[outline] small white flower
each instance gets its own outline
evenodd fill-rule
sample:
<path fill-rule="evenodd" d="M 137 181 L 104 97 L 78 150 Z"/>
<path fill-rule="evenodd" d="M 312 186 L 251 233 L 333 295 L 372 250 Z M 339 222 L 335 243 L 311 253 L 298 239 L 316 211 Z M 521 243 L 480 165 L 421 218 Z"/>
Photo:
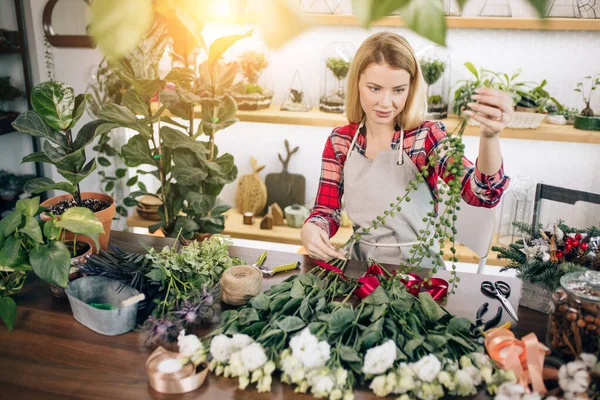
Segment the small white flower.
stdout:
<path fill-rule="evenodd" d="M 342 400 L 354 400 L 355 397 L 353 391 L 349 390 L 345 391 L 345 392 Z"/>
<path fill-rule="evenodd" d="M 305 374 L 304 369 L 300 368 L 298 368 L 292 372 L 290 376 L 293 383 L 298 383 L 304 380 L 305 378 Z"/>
<path fill-rule="evenodd" d="M 390 392 L 387 390 L 386 385 L 386 376 L 384 375 L 379 375 L 374 378 L 369 386 L 377 397 L 386 397 Z"/>
<path fill-rule="evenodd" d="M 292 354 L 307 368 L 320 368 L 326 364 L 330 357 L 330 345 L 325 341 L 318 342 L 318 340 L 315 336 L 311 334 L 309 329 L 305 328 L 301 333 L 293 337 L 290 341 L 290 346 L 292 350 Z"/>
<path fill-rule="evenodd" d="M 263 370 L 260 368 L 258 368 L 252 372 L 251 377 L 251 383 L 254 383 L 259 381 L 263 376 Z"/>
<path fill-rule="evenodd" d="M 297 358 L 292 355 L 291 355 L 281 360 L 281 368 L 284 373 L 291 377 L 294 371 L 299 370 L 303 370 L 303 368 L 302 364 Z"/>
<path fill-rule="evenodd" d="M 218 377 L 220 375 L 224 372 L 224 368 L 222 364 L 218 364 L 216 367 L 215 373 Z"/>
<path fill-rule="evenodd" d="M 232 353 L 240 350 L 253 343 L 255 343 L 253 339 L 247 335 L 243 334 L 234 334 L 231 339 L 230 344 Z"/>
<path fill-rule="evenodd" d="M 315 397 L 319 398 L 323 397 L 327 397 L 333 389 L 335 385 L 334 380 L 328 375 L 324 376 L 318 376 L 313 380 L 313 384 L 311 390 Z"/>
<path fill-rule="evenodd" d="M 178 337 L 178 345 L 180 353 L 189 357 L 193 356 L 196 352 L 204 350 L 202 344 L 196 335 L 185 335 L 185 330 L 181 330 Z"/>
<path fill-rule="evenodd" d="M 396 399 L 397 400 L 411 400 L 411 397 L 410 396 L 406 394 L 403 394 Z"/>
<path fill-rule="evenodd" d="M 459 361 L 461 368 L 464 368 L 472 365 L 472 361 L 471 360 L 468 356 L 464 355 L 462 355 Z"/>
<path fill-rule="evenodd" d="M 229 365 L 231 374 L 233 377 L 238 376 L 247 376 L 249 371 L 245 367 L 242 358 L 241 352 L 239 351 L 232 354 L 229 359 Z"/>
<path fill-rule="evenodd" d="M 397 384 L 398 381 L 396 373 L 392 372 L 387 373 L 386 378 L 386 391 L 392 392 Z"/>
<path fill-rule="evenodd" d="M 363 371 L 365 374 L 376 375 L 382 374 L 392 367 L 396 356 L 396 345 L 392 340 L 388 340 L 383 344 L 369 349 L 366 354 L 364 360 Z"/>
<path fill-rule="evenodd" d="M 210 346 L 210 352 L 213 358 L 219 362 L 227 362 L 231 355 L 231 339 L 224 335 L 218 335 L 212 339 Z"/>
<path fill-rule="evenodd" d="M 425 382 L 432 382 L 437 376 L 441 369 L 441 363 L 434 354 L 429 354 L 418 361 L 412 364 L 412 368 L 415 373 L 419 379 Z"/>
<path fill-rule="evenodd" d="M 565 392 L 578 393 L 586 391 L 589 385 L 589 374 L 586 365 L 583 361 L 574 361 L 561 366 L 559 370 L 559 385 Z"/>
<path fill-rule="evenodd" d="M 541 400 L 542 398 L 540 394 L 536 393 L 525 393 L 527 394 L 522 395 L 521 400 Z"/>
<path fill-rule="evenodd" d="M 341 390 L 337 388 L 333 390 L 332 389 L 330 396 L 329 395 L 329 400 L 340 400 L 343 398 L 343 394 Z"/>
<path fill-rule="evenodd" d="M 272 379 L 271 375 L 267 375 L 260 379 L 258 384 L 257 385 L 257 391 L 260 393 L 270 392 L 271 391 L 271 387 Z"/>
<path fill-rule="evenodd" d="M 471 378 L 472 379 L 475 386 L 479 386 L 481 383 L 483 379 L 480 372 L 475 366 L 471 365 L 464 368 L 463 369 L 464 371 L 468 373 Z"/>
<path fill-rule="evenodd" d="M 525 393 L 525 389 L 522 385 L 515 383 L 506 382 L 499 386 L 495 400 L 516 400 L 521 399 L 521 396 Z"/>
<path fill-rule="evenodd" d="M 586 353 L 581 353 L 580 356 L 581 359 L 585 364 L 587 368 L 593 370 L 596 366 L 598 359 L 594 354 Z"/>
<path fill-rule="evenodd" d="M 245 390 L 248 385 L 249 385 L 250 381 L 247 376 L 240 376 L 239 379 L 239 389 L 241 390 Z"/>
<path fill-rule="evenodd" d="M 466 371 L 462 370 L 458 370 L 455 375 L 455 379 L 457 384 L 456 393 L 460 396 L 468 396 L 476 394 L 476 389 L 470 376 Z"/>
<path fill-rule="evenodd" d="M 485 383 L 489 385 L 493 382 L 493 372 L 492 368 L 488 366 L 483 366 L 485 367 L 481 367 L 480 372 L 481 376 L 485 382 Z"/>
<path fill-rule="evenodd" d="M 269 360 L 263 367 L 264 374 L 266 375 L 270 375 L 274 372 L 276 368 L 276 364 L 273 361 Z"/>
<path fill-rule="evenodd" d="M 491 367 L 491 362 L 489 357 L 483 353 L 475 352 L 473 354 L 472 352 L 473 359 L 477 365 L 477 366 L 482 367 Z"/>
<path fill-rule="evenodd" d="M 409 365 L 405 363 L 401 363 L 397 370 L 397 374 L 399 377 L 398 381 L 394 390 L 395 393 L 402 394 L 409 392 L 415 388 L 415 374 Z"/>
<path fill-rule="evenodd" d="M 445 387 L 450 391 L 454 391 L 456 387 L 456 383 L 449 372 L 445 371 L 441 371 L 438 375 L 438 381 Z"/>
<path fill-rule="evenodd" d="M 297 393 L 306 393 L 309 387 L 309 385 L 307 381 L 303 381 L 298 387 L 296 387 L 294 391 Z"/>
<path fill-rule="evenodd" d="M 268 360 L 266 355 L 264 349 L 260 343 L 254 343 L 240 350 L 241 355 L 241 359 L 244 367 L 247 371 L 253 371 L 263 366 Z"/>
<path fill-rule="evenodd" d="M 453 360 L 445 360 L 444 370 L 450 372 L 450 373 L 454 373 L 460 368 L 459 363 Z"/>
<path fill-rule="evenodd" d="M 348 371 L 343 368 L 337 368 L 335 372 L 335 376 L 336 384 L 339 386 L 343 386 L 346 382 L 348 374 Z"/>

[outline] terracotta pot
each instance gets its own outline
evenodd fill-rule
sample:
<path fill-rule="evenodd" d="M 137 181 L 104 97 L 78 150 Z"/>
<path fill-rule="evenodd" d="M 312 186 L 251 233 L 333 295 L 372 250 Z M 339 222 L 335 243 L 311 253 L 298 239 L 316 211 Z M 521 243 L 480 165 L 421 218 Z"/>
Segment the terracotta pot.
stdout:
<path fill-rule="evenodd" d="M 102 193 L 92 192 L 81 192 L 81 199 L 93 198 L 110 203 L 109 207 L 101 211 L 94 213 L 98 219 L 102 222 L 104 229 L 104 234 L 100 234 L 98 239 L 101 250 L 107 250 L 112 221 L 116 213 L 116 201 L 110 196 Z M 60 202 L 72 199 L 74 197 L 70 194 L 66 194 L 64 195 L 56 196 L 41 203 L 41 206 L 48 207 Z M 73 234 L 67 231 L 65 239 L 69 240 L 73 238 Z M 45 221 L 51 219 L 43 212 L 40 217 Z M 92 252 L 97 253 L 96 247 L 92 242 Z M 82 235 L 78 235 L 78 240 L 82 237 L 88 238 Z"/>
<path fill-rule="evenodd" d="M 93 249 L 93 240 L 87 237 L 83 237 L 79 234 L 77 240 L 79 242 L 87 243 L 89 245 L 89 249 L 82 255 L 75 257 L 71 257 L 71 265 L 69 273 L 68 281 L 70 282 L 81 277 L 80 268 L 81 270 L 81 265 L 85 262 L 87 257 L 92 253 Z M 50 288 L 54 297 L 59 298 L 67 298 L 66 293 L 64 288 L 50 284 Z"/>

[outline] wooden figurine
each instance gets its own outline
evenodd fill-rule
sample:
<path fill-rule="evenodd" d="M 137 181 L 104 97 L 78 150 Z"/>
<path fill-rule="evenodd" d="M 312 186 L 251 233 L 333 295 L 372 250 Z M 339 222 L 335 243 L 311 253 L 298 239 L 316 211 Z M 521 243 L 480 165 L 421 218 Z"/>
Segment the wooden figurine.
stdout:
<path fill-rule="evenodd" d="M 277 154 L 279 159 L 283 165 L 283 170 L 279 173 L 274 173 L 268 174 L 265 180 L 268 195 L 266 204 L 270 204 L 277 203 L 282 210 L 288 206 L 294 204 L 305 204 L 305 177 L 299 174 L 290 174 L 288 171 L 288 165 L 292 155 L 298 151 L 299 147 L 290 150 L 289 142 L 285 140 L 285 146 L 287 154 L 284 160 L 281 154 Z M 266 207 L 264 211 L 266 214 Z"/>
<path fill-rule="evenodd" d="M 260 229 L 271 230 L 273 229 L 273 217 L 269 211 L 263 218 L 261 221 L 260 225 Z"/>
<path fill-rule="evenodd" d="M 240 177 L 235 195 L 235 205 L 239 212 L 243 214 L 247 212 L 251 212 L 255 215 L 257 215 L 263 211 L 267 202 L 267 189 L 263 181 L 258 174 L 265 166 L 263 165 L 259 166 L 255 158 L 251 156 L 250 158 L 250 162 L 253 172 L 249 174 Z"/>
<path fill-rule="evenodd" d="M 284 224 L 284 213 L 280 206 L 276 203 L 274 203 L 269 206 L 269 213 L 272 214 L 273 220 L 273 224 L 276 226 L 283 226 Z"/>

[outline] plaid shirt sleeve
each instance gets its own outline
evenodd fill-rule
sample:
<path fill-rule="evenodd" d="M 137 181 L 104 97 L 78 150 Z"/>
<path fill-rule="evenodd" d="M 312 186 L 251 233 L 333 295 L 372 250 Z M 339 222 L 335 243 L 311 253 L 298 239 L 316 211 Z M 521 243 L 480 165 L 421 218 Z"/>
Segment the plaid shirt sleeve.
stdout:
<path fill-rule="evenodd" d="M 492 175 L 485 175 L 470 161 L 467 158 L 463 157 L 462 163 L 463 167 L 462 186 L 461 196 L 466 203 L 474 206 L 492 208 L 498 204 L 503 193 L 509 184 L 510 178 L 504 174 L 504 166 L 502 164 L 498 172 Z M 447 170 L 447 166 L 452 160 L 444 146 L 448 144 L 445 125 L 441 122 L 436 122 L 432 121 L 425 123 L 429 125 L 429 132 L 425 140 L 425 145 L 427 157 L 435 151 L 440 155 L 440 159 L 429 178 L 429 184 L 435 189 L 436 185 L 431 181 L 441 177 L 447 183 L 455 177 L 449 173 L 444 179 L 444 174 Z"/>
<path fill-rule="evenodd" d="M 340 225 L 340 213 L 342 206 L 343 184 L 343 167 L 345 162 L 349 147 L 352 141 L 353 135 L 356 130 L 356 124 L 350 124 L 339 128 L 335 128 L 328 138 L 323 152 L 321 174 L 315 203 L 310 215 L 308 217 L 305 222 L 310 222 L 315 224 L 325 231 L 331 237 L 336 233 Z"/>

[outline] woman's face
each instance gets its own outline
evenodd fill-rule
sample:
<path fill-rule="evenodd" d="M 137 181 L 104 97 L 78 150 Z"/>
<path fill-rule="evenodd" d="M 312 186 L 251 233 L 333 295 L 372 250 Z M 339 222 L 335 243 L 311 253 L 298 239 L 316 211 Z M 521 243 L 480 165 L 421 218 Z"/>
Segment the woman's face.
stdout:
<path fill-rule="evenodd" d="M 409 89 L 410 77 L 409 73 L 403 69 L 394 69 L 386 64 L 374 64 L 368 66 L 360 76 L 359 83 L 359 92 L 360 102 L 368 120 L 373 123 L 394 126 L 397 117 L 404 108 L 406 103 Z"/>

